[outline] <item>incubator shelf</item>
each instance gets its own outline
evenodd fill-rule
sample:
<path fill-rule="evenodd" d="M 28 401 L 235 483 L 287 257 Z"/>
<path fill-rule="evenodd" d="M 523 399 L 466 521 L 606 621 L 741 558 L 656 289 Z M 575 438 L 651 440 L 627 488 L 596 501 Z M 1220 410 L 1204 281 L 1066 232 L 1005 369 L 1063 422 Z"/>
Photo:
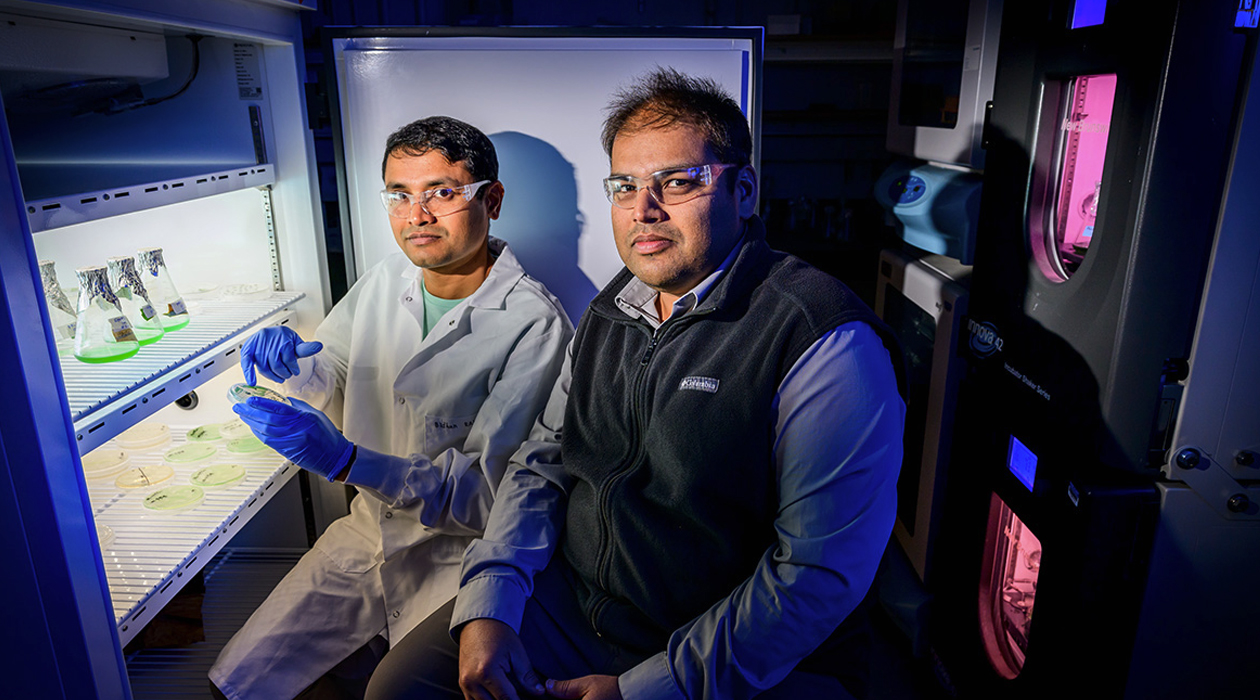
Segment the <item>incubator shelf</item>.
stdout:
<path fill-rule="evenodd" d="M 131 469 L 174 470 L 174 475 L 148 487 L 121 487 L 113 476 L 87 478 L 86 483 L 95 522 L 113 532 L 113 541 L 101 543 L 103 563 L 121 643 L 125 646 L 172 597 L 300 470 L 270 449 L 248 454 L 229 453 L 224 439 L 214 444 L 216 452 L 210 459 L 186 464 L 173 463 L 163 458 L 166 453 L 187 444 L 187 432 L 195 426 L 172 426 L 172 445 L 129 452 Z M 198 485 L 192 476 L 212 464 L 237 465 L 244 470 L 243 478 Z M 203 491 L 182 508 L 165 510 L 153 507 L 154 495 L 173 488 Z M 112 439 L 98 449 L 120 450 Z"/>
<path fill-rule="evenodd" d="M 275 184 L 275 168 L 269 163 L 243 166 L 224 170 L 201 167 L 194 163 L 141 167 L 129 163 L 125 169 L 118 165 L 78 163 L 72 170 L 74 180 L 89 187 L 69 194 L 61 194 L 59 189 L 65 186 L 68 177 L 65 165 L 49 166 L 19 162 L 23 185 L 28 194 L 26 213 L 33 234 L 67 226 L 248 188 L 265 188 Z M 139 179 L 141 183 L 118 186 L 118 182 L 135 183 Z M 46 191 L 60 193 L 46 196 L 39 194 Z"/>
<path fill-rule="evenodd" d="M 299 292 L 274 292 L 264 298 L 248 301 L 199 300 L 188 326 L 170 333 L 129 359 L 107 364 L 84 364 L 71 357 L 61 357 L 61 371 L 80 454 L 83 455 L 237 363 L 237 352 L 248 336 L 242 332 L 264 322 L 277 323 L 306 294 Z"/>

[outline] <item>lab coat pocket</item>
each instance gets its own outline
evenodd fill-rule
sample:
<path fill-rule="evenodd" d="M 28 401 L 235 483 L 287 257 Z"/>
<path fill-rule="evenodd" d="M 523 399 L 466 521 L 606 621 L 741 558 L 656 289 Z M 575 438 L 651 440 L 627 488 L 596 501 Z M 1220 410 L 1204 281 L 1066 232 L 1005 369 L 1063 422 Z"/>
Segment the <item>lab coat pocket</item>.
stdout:
<path fill-rule="evenodd" d="M 466 440 L 476 419 L 476 414 L 459 417 L 454 417 L 425 414 L 425 454 L 433 458 L 443 451 L 452 448 L 462 451 Z"/>
<path fill-rule="evenodd" d="M 364 574 L 379 564 L 382 558 L 380 529 L 372 524 L 377 521 L 375 510 L 379 507 L 360 494 L 352 501 L 350 514 L 334 521 L 314 544 L 314 548 L 320 551 L 342 571 L 349 574 Z"/>

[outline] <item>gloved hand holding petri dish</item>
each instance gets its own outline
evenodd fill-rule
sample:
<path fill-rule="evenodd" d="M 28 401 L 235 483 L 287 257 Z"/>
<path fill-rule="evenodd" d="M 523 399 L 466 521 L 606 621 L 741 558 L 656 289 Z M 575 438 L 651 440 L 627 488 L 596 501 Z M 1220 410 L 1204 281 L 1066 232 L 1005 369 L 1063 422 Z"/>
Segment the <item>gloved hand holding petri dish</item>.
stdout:
<path fill-rule="evenodd" d="M 257 397 L 272 400 L 287 405 L 292 405 L 287 397 L 276 391 L 265 387 L 243 383 L 238 383 L 231 386 L 228 391 L 228 397 L 235 404 L 239 404 L 243 403 L 252 397 Z"/>

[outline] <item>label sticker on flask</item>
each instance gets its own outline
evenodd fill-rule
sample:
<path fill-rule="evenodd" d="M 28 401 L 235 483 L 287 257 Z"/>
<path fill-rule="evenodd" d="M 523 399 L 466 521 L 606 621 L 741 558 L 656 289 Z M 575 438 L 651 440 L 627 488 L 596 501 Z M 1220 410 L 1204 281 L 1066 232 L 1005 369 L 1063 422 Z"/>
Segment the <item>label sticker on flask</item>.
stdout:
<path fill-rule="evenodd" d="M 128 320 L 125 316 L 119 316 L 110 319 L 111 330 L 116 342 L 138 342 L 137 338 Z"/>
<path fill-rule="evenodd" d="M 153 320 L 157 315 L 151 304 L 146 304 L 141 307 L 140 311 L 142 318 L 146 321 Z"/>
<path fill-rule="evenodd" d="M 57 327 L 58 332 L 61 337 L 68 340 L 74 339 L 77 327 L 77 321 L 65 325 Z"/>
<path fill-rule="evenodd" d="M 182 298 L 168 304 L 168 310 L 167 315 L 173 316 L 187 313 L 185 303 Z"/>

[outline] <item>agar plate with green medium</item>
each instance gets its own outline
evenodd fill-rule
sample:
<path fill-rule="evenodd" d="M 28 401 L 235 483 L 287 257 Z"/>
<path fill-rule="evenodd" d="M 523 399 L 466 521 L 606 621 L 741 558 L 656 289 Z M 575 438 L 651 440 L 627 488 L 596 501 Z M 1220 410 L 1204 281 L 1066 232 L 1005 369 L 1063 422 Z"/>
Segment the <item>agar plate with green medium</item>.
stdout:
<path fill-rule="evenodd" d="M 258 452 L 268 448 L 267 446 L 255 436 L 251 435 L 245 437 L 237 438 L 229 441 L 226 445 L 228 452 L 240 454 L 249 454 Z"/>
<path fill-rule="evenodd" d="M 252 431 L 247 424 L 239 418 L 235 418 L 226 423 L 222 424 L 219 429 L 221 438 L 229 440 L 253 435 Z"/>
<path fill-rule="evenodd" d="M 238 383 L 230 387 L 228 391 L 228 397 L 234 403 L 243 403 L 252 397 L 257 397 L 264 398 L 279 402 L 287 405 L 291 405 L 287 397 L 280 393 L 266 387 L 253 385 L 242 383 Z"/>
<path fill-rule="evenodd" d="M 164 460 L 172 464 L 191 464 L 208 459 L 216 454 L 217 449 L 214 445 L 203 442 L 192 442 L 171 449 L 164 453 Z"/>
<path fill-rule="evenodd" d="M 186 435 L 186 439 L 191 442 L 214 442 L 223 439 L 221 432 L 222 424 L 207 424 L 189 430 Z"/>
<path fill-rule="evenodd" d="M 164 488 L 146 496 L 143 503 L 144 507 L 151 510 L 162 512 L 174 512 L 186 510 L 196 507 L 204 500 L 204 490 L 200 487 L 193 485 L 179 485 Z"/>
<path fill-rule="evenodd" d="M 193 473 L 190 480 L 193 485 L 208 489 L 229 487 L 243 480 L 246 474 L 246 468 L 240 464 L 222 463 L 205 467 Z"/>

